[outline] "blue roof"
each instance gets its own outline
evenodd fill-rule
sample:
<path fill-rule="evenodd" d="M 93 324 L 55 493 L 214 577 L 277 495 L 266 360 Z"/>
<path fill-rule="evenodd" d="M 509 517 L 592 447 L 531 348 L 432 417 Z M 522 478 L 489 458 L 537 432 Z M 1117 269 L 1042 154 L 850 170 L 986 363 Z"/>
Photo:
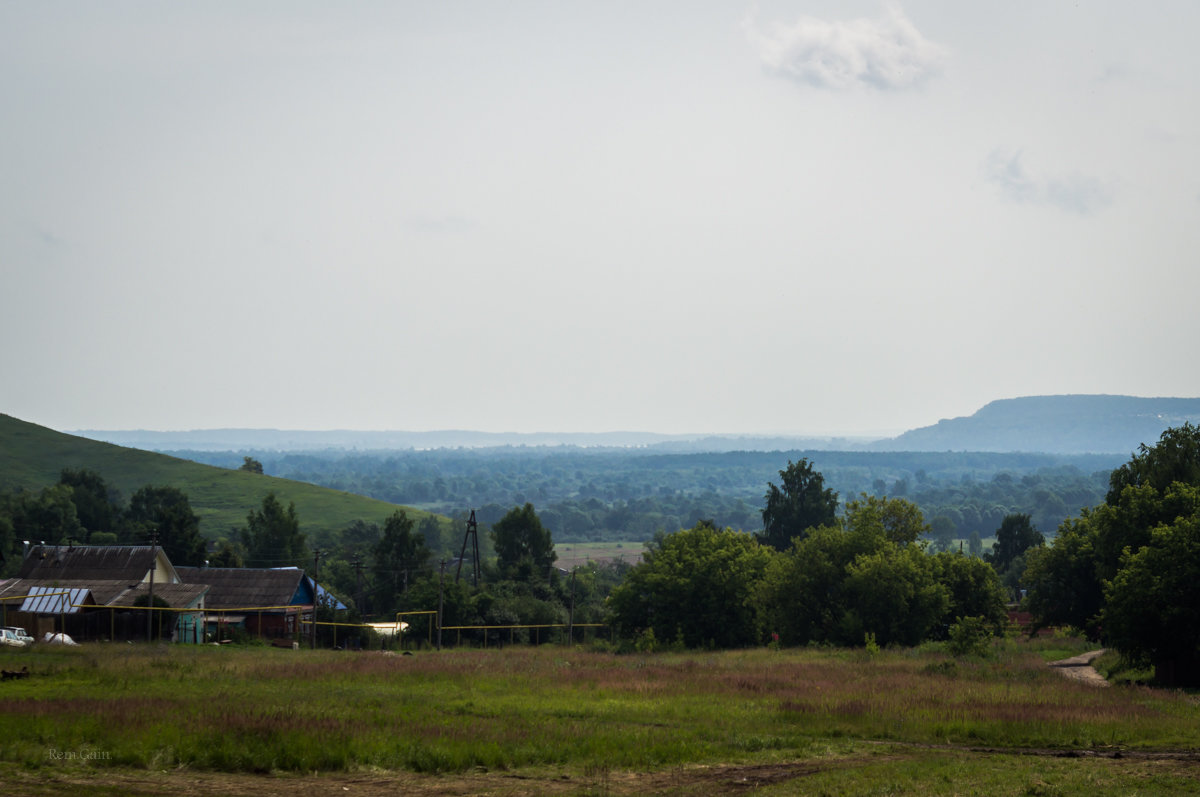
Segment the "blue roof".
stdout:
<path fill-rule="evenodd" d="M 330 606 L 335 610 L 344 610 L 349 608 L 334 595 L 316 582 L 304 572 L 304 577 L 298 587 L 294 602 L 301 603 L 308 603 L 312 602 L 310 598 L 314 586 L 316 591 L 317 600 L 320 604 Z M 282 567 L 280 568 L 270 568 L 276 570 L 300 570 L 296 567 Z M 305 590 L 306 586 L 308 595 L 301 595 Z"/>

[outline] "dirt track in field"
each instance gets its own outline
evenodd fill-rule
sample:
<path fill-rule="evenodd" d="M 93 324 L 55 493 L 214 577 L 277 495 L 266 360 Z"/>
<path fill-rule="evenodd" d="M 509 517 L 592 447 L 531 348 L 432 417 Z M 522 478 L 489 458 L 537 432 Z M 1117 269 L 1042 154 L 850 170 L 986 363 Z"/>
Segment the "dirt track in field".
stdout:
<path fill-rule="evenodd" d="M 438 797 L 464 797 L 468 795 L 500 795 L 504 796 L 590 794 L 623 795 L 660 794 L 721 794 L 738 793 L 788 781 L 824 771 L 865 763 L 868 759 L 837 759 L 760 765 L 678 767 L 652 773 L 604 771 L 577 777 L 545 775 L 534 776 L 496 772 L 432 776 L 402 773 L 314 775 L 310 776 L 201 773 L 181 770 L 162 772 L 95 770 L 16 772 L 6 775 L 4 792 L 24 795 L 95 794 L 149 795 L 186 794 L 196 797 L 231 795 L 235 797 L 278 797 L 328 795 L 375 797 L 400 794 L 432 795 Z M 884 757 L 872 756 L 869 761 L 880 762 Z"/>
<path fill-rule="evenodd" d="M 1098 673 L 1092 665 L 1093 661 L 1105 652 L 1104 648 L 1068 658 L 1052 662 L 1048 666 L 1059 670 L 1066 677 L 1099 687 L 1107 687 L 1111 685 L 1103 676 Z"/>
<path fill-rule="evenodd" d="M 827 772 L 917 757 L 917 749 L 983 756 L 1032 756 L 1110 759 L 1112 766 L 1125 768 L 1147 763 L 1200 781 L 1200 752 L 1117 751 L 966 748 L 949 745 L 897 745 L 886 743 L 893 750 L 885 754 L 811 759 L 803 761 L 762 764 L 675 767 L 656 772 L 596 771 L 577 776 L 544 772 L 533 774 L 490 772 L 442 775 L 422 775 L 400 772 L 317 775 L 257 775 L 195 772 L 186 770 L 156 771 L 75 768 L 51 771 L 5 770 L 0 793 L 40 797 L 44 795 L 142 795 L 187 794 L 196 797 L 277 797 L 331 795 L 370 797 L 399 794 L 432 795 L 436 797 L 554 795 L 692 795 L 741 794 Z"/>

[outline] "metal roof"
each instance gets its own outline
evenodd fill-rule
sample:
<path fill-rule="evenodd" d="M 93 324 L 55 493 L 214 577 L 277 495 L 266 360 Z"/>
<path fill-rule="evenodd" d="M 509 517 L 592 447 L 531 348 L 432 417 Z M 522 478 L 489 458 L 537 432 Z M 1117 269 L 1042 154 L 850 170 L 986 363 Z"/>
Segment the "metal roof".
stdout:
<path fill-rule="evenodd" d="M 156 599 L 161 598 L 169 607 L 177 609 L 186 609 L 196 607 L 210 590 L 209 585 L 199 584 L 155 584 L 154 593 Z M 105 605 L 120 607 L 132 607 L 138 598 L 147 596 L 149 592 L 149 584 L 144 582 L 125 590 Z"/>
<path fill-rule="evenodd" d="M 311 604 L 311 589 L 307 589 L 307 577 L 298 569 L 215 568 L 177 567 L 177 571 L 183 582 L 193 584 L 207 584 L 211 588 L 206 599 L 206 607 L 212 609 L 232 609 Z"/>
<path fill-rule="evenodd" d="M 22 562 L 18 577 L 26 579 L 49 579 L 87 581 L 99 579 L 128 581 L 132 583 L 144 580 L 155 563 L 155 549 L 150 546 L 84 546 L 62 545 L 55 546 L 39 545 L 31 548 L 29 553 Z M 158 548 L 158 556 L 165 559 L 162 549 Z M 168 571 L 175 569 L 167 562 Z"/>
<path fill-rule="evenodd" d="M 332 600 L 334 609 L 343 610 L 347 607 L 323 587 L 316 583 L 300 568 L 220 568 L 179 566 L 175 569 L 183 582 L 193 584 L 209 584 L 212 588 L 206 598 L 206 607 L 213 609 L 227 609 L 266 606 L 311 605 L 314 589 L 320 601 Z"/>
<path fill-rule="evenodd" d="M 16 609 L 16 599 L 35 594 L 42 596 L 49 592 L 58 592 L 66 590 L 83 590 L 91 594 L 91 602 L 87 605 L 104 606 L 130 607 L 137 598 L 148 593 L 150 585 L 146 582 L 134 582 L 106 579 L 83 581 L 65 581 L 45 579 L 14 579 L 0 585 L 0 599 L 11 609 Z M 154 588 L 155 596 L 164 599 L 171 608 L 191 608 L 201 602 L 209 589 L 206 584 L 156 584 Z"/>

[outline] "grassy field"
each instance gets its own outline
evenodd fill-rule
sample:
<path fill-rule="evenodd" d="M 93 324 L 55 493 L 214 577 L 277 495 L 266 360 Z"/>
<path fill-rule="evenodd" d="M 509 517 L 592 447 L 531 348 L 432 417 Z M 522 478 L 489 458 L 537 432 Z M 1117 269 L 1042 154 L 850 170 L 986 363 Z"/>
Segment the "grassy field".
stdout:
<path fill-rule="evenodd" d="M 561 543 L 554 545 L 557 556 L 556 566 L 566 569 L 592 562 L 605 562 L 620 560 L 637 565 L 646 546 L 644 542 L 627 542 Z"/>
<path fill-rule="evenodd" d="M 142 485 L 169 486 L 183 490 L 201 521 L 201 532 L 211 538 L 228 534 L 230 529 L 244 527 L 249 510 L 259 508 L 268 492 L 274 491 L 284 504 L 294 501 L 303 531 L 311 536 L 325 530 L 340 530 L 356 519 L 380 523 L 400 507 L 378 500 L 295 481 L 210 466 L 155 453 L 113 445 L 58 432 L 0 414 L 0 490 L 39 489 L 56 483 L 63 468 L 88 468 L 100 474 L 111 485 L 120 490 L 126 500 Z M 409 509 L 409 517 L 419 518 L 428 513 Z"/>
<path fill-rule="evenodd" d="M 953 660 L 936 646 L 877 653 L 828 649 L 617 656 L 601 652 L 553 647 L 431 652 L 412 656 L 257 648 L 103 645 L 0 653 L 0 668 L 29 667 L 31 677 L 0 683 L 0 784 L 19 784 L 21 793 L 153 793 L 185 788 L 196 793 L 241 793 L 426 791 L 432 793 L 577 794 L 708 793 L 760 788 L 770 794 L 1098 794 L 1188 794 L 1200 789 L 1200 709 L 1195 695 L 1135 688 L 1096 689 L 1069 681 L 1045 666 L 1046 657 L 1083 649 L 1066 639 L 999 643 L 994 659 Z"/>

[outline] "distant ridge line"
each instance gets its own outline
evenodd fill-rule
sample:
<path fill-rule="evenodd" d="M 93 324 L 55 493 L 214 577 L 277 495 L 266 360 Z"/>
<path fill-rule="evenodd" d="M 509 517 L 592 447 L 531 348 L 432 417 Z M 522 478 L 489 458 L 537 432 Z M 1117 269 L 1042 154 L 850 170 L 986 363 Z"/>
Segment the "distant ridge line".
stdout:
<path fill-rule="evenodd" d="M 241 429 L 232 428 L 179 431 L 128 430 L 124 431 L 78 430 L 71 434 L 126 446 L 164 452 L 195 451 L 312 451 L 325 450 L 366 451 L 470 448 L 545 447 L 645 449 L 665 453 L 732 451 L 818 451 L 962 451 L 1085 454 L 1129 454 L 1143 444 L 1154 444 L 1165 429 L 1187 422 L 1200 423 L 1200 398 L 1163 397 L 1149 398 L 1109 394 L 1066 394 L 1010 398 L 991 401 L 971 415 L 941 420 L 933 425 L 910 430 L 894 437 L 744 434 L 667 434 L 648 432 L 487 432 L 452 430 L 414 432 L 392 431 Z"/>

